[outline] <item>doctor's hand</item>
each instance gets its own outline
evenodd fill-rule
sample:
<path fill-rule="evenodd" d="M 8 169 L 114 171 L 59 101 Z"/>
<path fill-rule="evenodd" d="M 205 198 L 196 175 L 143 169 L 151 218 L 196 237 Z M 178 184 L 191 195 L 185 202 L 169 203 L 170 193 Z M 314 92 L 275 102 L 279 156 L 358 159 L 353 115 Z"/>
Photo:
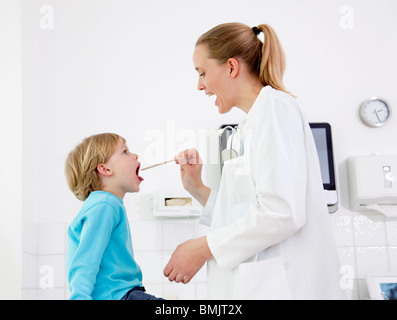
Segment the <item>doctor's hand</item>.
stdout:
<path fill-rule="evenodd" d="M 203 184 L 201 179 L 202 165 L 202 161 L 197 150 L 193 148 L 191 149 L 187 149 L 177 154 L 175 157 L 177 164 L 180 164 L 181 175 L 182 181 L 184 188 L 188 191 L 196 188 Z"/>
<path fill-rule="evenodd" d="M 174 281 L 178 283 L 183 282 L 181 283 L 187 284 L 203 266 L 207 259 L 211 258 L 212 254 L 210 250 L 205 236 L 199 238 L 186 241 L 178 246 L 172 255 L 170 260 L 164 270 L 164 276 L 168 278 L 170 282 Z"/>
<path fill-rule="evenodd" d="M 201 178 L 202 168 L 202 161 L 197 150 L 192 148 L 179 153 L 175 157 L 176 163 L 180 165 L 180 170 L 182 183 L 185 189 L 186 190 L 204 206 L 208 199 L 210 193 L 210 189 L 204 185 Z"/>

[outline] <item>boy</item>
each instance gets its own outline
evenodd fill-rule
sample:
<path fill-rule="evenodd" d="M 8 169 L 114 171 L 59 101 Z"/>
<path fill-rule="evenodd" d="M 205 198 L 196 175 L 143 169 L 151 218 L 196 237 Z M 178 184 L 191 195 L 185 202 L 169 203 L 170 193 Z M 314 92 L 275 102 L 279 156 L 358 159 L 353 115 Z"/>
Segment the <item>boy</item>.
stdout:
<path fill-rule="evenodd" d="M 78 199 L 84 201 L 84 205 L 69 227 L 67 234 L 67 244 L 66 267 L 70 292 L 70 299 L 157 300 L 157 298 L 144 292 L 141 269 L 134 259 L 129 226 L 123 199 L 127 192 L 138 192 L 143 178 L 139 176 L 140 163 L 137 155 L 129 151 L 124 138 L 112 133 L 105 133 L 87 137 L 68 155 L 65 167 L 65 174 L 70 189 Z"/>

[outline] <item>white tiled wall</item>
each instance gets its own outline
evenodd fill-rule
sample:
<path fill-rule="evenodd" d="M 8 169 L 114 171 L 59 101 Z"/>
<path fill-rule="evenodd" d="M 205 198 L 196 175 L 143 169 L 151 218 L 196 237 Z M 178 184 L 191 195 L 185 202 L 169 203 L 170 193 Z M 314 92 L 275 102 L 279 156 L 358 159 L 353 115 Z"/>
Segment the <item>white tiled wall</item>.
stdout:
<path fill-rule="evenodd" d="M 42 223 L 38 224 L 31 222 L 24 222 L 23 258 L 22 299 L 65 299 L 66 295 L 65 255 L 66 251 L 66 223 Z"/>
<path fill-rule="evenodd" d="M 381 215 L 368 215 L 358 214 L 342 215 L 338 213 L 331 216 L 337 246 L 342 266 L 351 266 L 354 278 L 353 287 L 349 292 L 352 299 L 369 299 L 369 296 L 365 279 L 367 274 L 397 273 L 397 218 L 386 218 Z"/>
<path fill-rule="evenodd" d="M 206 234 L 207 227 L 200 225 L 197 218 L 149 220 L 142 220 L 139 214 L 139 206 L 132 203 L 127 209 L 132 237 L 135 259 L 141 267 L 143 272 L 143 281 L 148 293 L 171 299 L 206 299 L 206 269 L 205 265 L 189 285 L 171 283 L 163 275 L 163 270 L 176 246 L 184 241 Z M 69 295 L 65 270 L 66 240 L 66 233 L 69 222 L 43 223 L 24 223 L 23 272 L 22 299 L 68 299 Z"/>
<path fill-rule="evenodd" d="M 208 229 L 198 223 L 198 219 L 180 219 L 142 220 L 138 213 L 138 205 L 134 204 L 127 207 L 131 229 L 135 258 L 142 268 L 144 285 L 149 293 L 170 299 L 206 299 L 206 267 L 204 267 L 188 285 L 170 283 L 163 275 L 163 270 L 176 246 L 186 240 L 204 235 Z M 375 274 L 392 272 L 397 273 L 397 219 L 386 218 L 380 215 L 343 214 L 343 209 L 330 216 L 342 265 L 348 267 L 348 273 L 342 273 L 341 278 L 345 274 L 350 282 L 345 282 L 351 299 L 368 299 L 369 296 L 365 281 L 366 274 Z M 69 222 L 55 223 L 24 223 L 23 281 L 23 299 L 68 299 L 69 295 L 65 271 L 66 231 Z"/>

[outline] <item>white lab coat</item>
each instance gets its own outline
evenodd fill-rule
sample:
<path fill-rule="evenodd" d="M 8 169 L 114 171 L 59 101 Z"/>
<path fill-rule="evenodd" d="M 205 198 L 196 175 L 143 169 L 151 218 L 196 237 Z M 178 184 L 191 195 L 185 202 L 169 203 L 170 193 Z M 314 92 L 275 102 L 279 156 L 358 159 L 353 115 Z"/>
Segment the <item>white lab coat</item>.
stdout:
<path fill-rule="evenodd" d="M 290 95 L 266 86 L 261 91 L 241 127 L 240 140 L 244 150 L 243 155 L 224 163 L 219 192 L 212 190 L 206 205 L 203 209 L 202 221 L 211 223 L 211 230 L 207 236 L 208 245 L 214 257 L 207 264 L 208 293 L 210 299 L 342 299 L 346 297 L 339 285 L 340 278 L 338 257 L 329 224 L 329 216 L 325 200 L 316 148 L 309 125 L 304 120 L 296 102 Z"/>

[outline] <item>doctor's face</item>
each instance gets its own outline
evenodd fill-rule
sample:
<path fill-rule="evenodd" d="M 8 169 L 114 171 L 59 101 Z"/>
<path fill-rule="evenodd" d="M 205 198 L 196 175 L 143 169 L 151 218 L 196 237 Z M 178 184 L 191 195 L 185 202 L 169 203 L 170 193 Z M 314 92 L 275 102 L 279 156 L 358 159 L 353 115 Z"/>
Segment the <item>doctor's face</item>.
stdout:
<path fill-rule="evenodd" d="M 193 63 L 199 75 L 198 90 L 202 90 L 209 96 L 216 95 L 216 99 L 215 104 L 221 114 L 229 112 L 235 106 L 233 103 L 233 99 L 231 87 L 230 76 L 229 78 L 230 71 L 227 63 L 221 64 L 217 61 L 208 57 L 207 44 L 201 44 L 196 47 L 193 56 Z"/>

